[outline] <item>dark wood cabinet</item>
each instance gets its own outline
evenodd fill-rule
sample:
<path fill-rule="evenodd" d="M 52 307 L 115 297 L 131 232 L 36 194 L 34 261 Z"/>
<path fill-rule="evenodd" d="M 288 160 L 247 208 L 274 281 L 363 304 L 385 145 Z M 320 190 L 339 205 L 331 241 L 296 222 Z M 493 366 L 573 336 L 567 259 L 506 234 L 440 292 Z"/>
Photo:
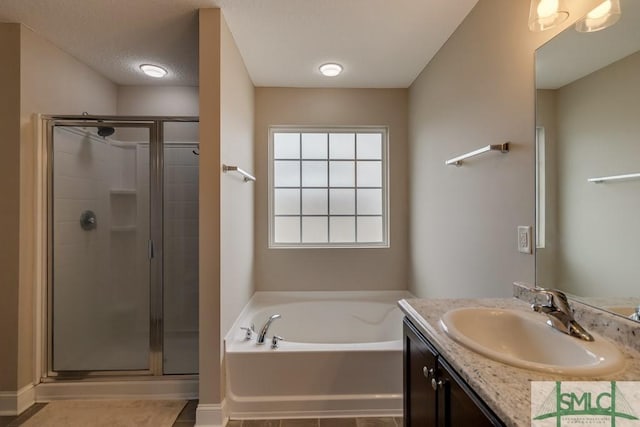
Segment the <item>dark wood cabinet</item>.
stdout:
<path fill-rule="evenodd" d="M 433 345 L 421 334 L 409 320 L 405 318 L 404 323 L 404 423 L 405 427 L 467 427 L 502 426 L 504 425 L 487 406 L 437 351 Z"/>

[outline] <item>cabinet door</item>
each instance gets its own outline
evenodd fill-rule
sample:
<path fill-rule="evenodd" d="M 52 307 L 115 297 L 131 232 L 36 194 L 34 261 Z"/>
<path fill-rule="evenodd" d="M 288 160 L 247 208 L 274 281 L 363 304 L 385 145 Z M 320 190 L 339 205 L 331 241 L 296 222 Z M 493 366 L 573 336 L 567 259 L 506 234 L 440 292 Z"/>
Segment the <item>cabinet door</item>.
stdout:
<path fill-rule="evenodd" d="M 436 366 L 436 352 L 429 344 L 425 342 L 412 325 L 405 320 L 404 327 L 404 427 L 435 427 L 437 418 L 436 391 L 432 388 L 431 381 L 432 376 L 429 372 L 435 372 Z"/>
<path fill-rule="evenodd" d="M 493 413 L 445 361 L 439 357 L 437 373 L 438 397 L 439 426 L 452 427 L 462 427 L 471 426 L 478 427 L 501 426 L 503 425 Z"/>

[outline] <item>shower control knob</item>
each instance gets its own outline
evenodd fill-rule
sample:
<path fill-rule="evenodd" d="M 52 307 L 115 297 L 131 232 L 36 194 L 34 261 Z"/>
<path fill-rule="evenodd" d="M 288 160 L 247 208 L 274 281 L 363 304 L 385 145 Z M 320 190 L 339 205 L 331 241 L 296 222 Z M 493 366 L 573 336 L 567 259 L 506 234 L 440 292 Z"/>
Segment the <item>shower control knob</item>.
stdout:
<path fill-rule="evenodd" d="M 96 215 L 92 210 L 87 210 L 81 213 L 80 220 L 80 225 L 83 230 L 87 231 L 95 229 L 97 226 L 97 222 Z"/>

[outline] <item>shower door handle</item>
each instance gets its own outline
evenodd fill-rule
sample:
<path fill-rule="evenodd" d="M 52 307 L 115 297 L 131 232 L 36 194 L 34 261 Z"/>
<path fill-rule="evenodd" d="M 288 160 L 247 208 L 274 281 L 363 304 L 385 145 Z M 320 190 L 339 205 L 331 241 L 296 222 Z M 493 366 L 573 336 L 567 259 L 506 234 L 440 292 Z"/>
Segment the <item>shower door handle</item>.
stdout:
<path fill-rule="evenodd" d="M 154 247 L 153 242 L 150 238 L 148 241 L 148 259 L 150 260 L 154 258 Z"/>

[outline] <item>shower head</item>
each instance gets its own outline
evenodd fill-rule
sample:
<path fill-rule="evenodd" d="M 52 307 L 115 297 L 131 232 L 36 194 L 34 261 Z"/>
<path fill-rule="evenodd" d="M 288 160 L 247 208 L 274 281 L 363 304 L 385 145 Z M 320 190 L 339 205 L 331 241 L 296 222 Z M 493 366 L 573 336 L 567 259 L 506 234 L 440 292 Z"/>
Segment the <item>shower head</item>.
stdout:
<path fill-rule="evenodd" d="M 98 126 L 97 134 L 102 137 L 105 138 L 112 135 L 115 131 L 116 130 L 112 127 L 104 126 L 100 126 L 99 128 Z"/>

